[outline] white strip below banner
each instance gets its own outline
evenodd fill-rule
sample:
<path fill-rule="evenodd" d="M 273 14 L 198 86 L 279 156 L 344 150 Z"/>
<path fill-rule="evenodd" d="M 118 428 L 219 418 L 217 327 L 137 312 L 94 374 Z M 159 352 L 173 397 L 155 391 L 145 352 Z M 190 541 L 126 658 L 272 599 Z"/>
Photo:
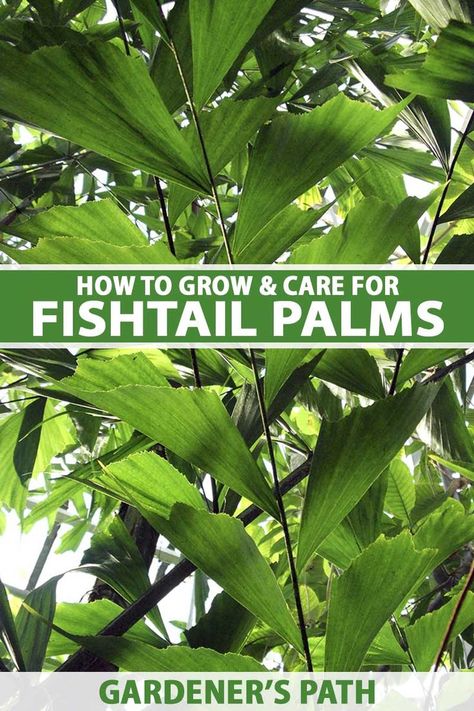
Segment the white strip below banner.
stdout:
<path fill-rule="evenodd" d="M 0 677 L 0 711 L 101 711 L 108 709 L 146 709 L 171 708 L 179 710 L 194 709 L 198 706 L 208 709 L 280 709 L 291 711 L 326 709 L 376 709 L 382 711 L 470 711 L 474 708 L 474 674 L 469 672 L 405 673 L 241 673 L 118 673 L 114 674 L 92 673 L 3 673 Z"/>

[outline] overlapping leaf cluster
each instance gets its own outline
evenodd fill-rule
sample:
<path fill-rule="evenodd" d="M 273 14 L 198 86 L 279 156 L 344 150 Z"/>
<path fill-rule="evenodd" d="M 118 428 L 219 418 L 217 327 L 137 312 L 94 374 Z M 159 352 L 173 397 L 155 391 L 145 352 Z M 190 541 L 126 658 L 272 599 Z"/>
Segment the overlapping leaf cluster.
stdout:
<path fill-rule="evenodd" d="M 50 531 L 24 591 L 0 582 L 0 669 L 107 669 L 110 663 L 123 670 L 259 670 L 270 650 L 278 653 L 286 670 L 304 669 L 306 640 L 316 670 L 394 669 L 467 668 L 473 666 L 472 505 L 474 462 L 471 353 L 460 350 L 272 350 L 250 354 L 243 350 L 28 350 L 1 352 L 0 459 L 0 526 L 15 513 L 26 532 L 45 519 Z M 0 2 L 0 216 L 2 260 L 28 264 L 55 263 L 272 263 L 472 263 L 474 254 L 473 130 L 469 102 L 474 102 L 474 30 L 468 3 L 441 0 L 322 2 L 290 0 L 177 0 L 162 7 L 157 0 L 119 0 L 112 20 L 103 1 L 26 2 Z M 92 576 L 90 600 L 56 604 L 57 577 L 47 580 L 47 557 L 79 550 L 78 569 Z M 160 602 L 193 575 L 192 611 L 175 609 L 181 642 L 160 615 Z M 299 585 L 295 594 L 282 528 L 282 517 L 269 472 L 274 452 Z M 270 430 L 265 433 L 259 391 Z M 222 590 L 213 598 L 211 580 Z"/>

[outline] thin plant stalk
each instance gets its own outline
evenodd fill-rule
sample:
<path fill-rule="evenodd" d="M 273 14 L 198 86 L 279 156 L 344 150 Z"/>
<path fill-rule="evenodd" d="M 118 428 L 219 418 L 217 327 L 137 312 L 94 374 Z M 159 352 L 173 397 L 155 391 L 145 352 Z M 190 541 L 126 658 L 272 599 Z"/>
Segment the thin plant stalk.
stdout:
<path fill-rule="evenodd" d="M 442 661 L 444 651 L 448 643 L 460 613 L 469 591 L 474 581 L 474 560 L 472 563 L 464 585 L 456 604 L 444 634 L 437 653 L 434 666 L 434 671 L 438 671 Z"/>
<path fill-rule="evenodd" d="M 446 176 L 446 182 L 438 204 L 431 228 L 428 240 L 422 261 L 422 265 L 427 264 L 430 252 L 433 242 L 438 224 L 444 205 L 452 180 L 455 168 L 469 133 L 473 127 L 474 119 L 474 114 L 472 111 L 467 121 L 466 126 L 462 134 Z"/>
<path fill-rule="evenodd" d="M 165 196 L 161 184 L 159 176 L 154 175 L 153 179 L 159 202 L 169 249 L 172 255 L 176 258 L 176 252 L 171 224 L 167 208 Z M 123 18 L 117 0 L 113 0 L 119 22 L 120 30 L 125 52 L 130 57 L 130 46 L 126 34 Z M 190 349 L 191 359 L 195 383 L 196 387 L 200 388 L 202 383 L 196 354 L 194 349 Z M 215 481 L 211 478 L 213 493 L 213 501 L 212 505 L 214 511 L 218 510 L 218 496 Z M 201 478 L 197 477 L 204 497 L 207 504 L 207 500 Z M 163 449 L 161 456 L 166 457 L 166 453 Z"/>
<path fill-rule="evenodd" d="M 258 369 L 253 349 L 249 349 L 249 353 L 256 386 L 260 413 L 270 459 L 274 489 L 280 516 L 280 520 L 283 530 L 298 620 L 307 668 L 310 673 L 313 669 L 299 586 L 298 576 L 294 558 L 285 507 L 283 502 L 272 440 L 269 427 L 268 417 L 260 382 Z M 229 265 L 235 264 L 218 193 L 198 115 L 183 69 L 179 54 L 170 33 L 167 29 L 168 39 L 183 86 L 199 142 L 211 189 L 211 194 L 215 203 L 219 224 Z M 167 21 L 162 10 L 161 3 L 157 0 L 157 4 L 164 27 L 167 28 Z"/>

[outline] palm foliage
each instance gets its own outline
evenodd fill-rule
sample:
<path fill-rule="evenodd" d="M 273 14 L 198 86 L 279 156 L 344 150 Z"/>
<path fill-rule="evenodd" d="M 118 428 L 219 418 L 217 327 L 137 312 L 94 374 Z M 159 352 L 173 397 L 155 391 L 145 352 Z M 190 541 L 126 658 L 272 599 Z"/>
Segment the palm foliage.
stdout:
<path fill-rule="evenodd" d="M 51 527 L 36 567 L 22 592 L 0 583 L 0 669 L 77 669 L 257 671 L 274 651 L 285 670 L 427 669 L 445 663 L 450 669 L 472 667 L 472 484 L 474 467 L 471 353 L 462 350 L 364 351 L 128 350 L 3 350 L 0 355 L 0 506 L 27 531 L 44 519 Z M 471 115 L 474 31 L 468 3 L 439 0 L 424 2 L 237 0 L 118 1 L 108 8 L 103 0 L 0 2 L 0 248 L 4 263 L 301 263 L 473 263 L 473 139 Z M 65 603 L 55 600 L 59 576 L 47 579 L 47 556 L 81 550 L 79 569 L 91 576 L 91 599 Z M 177 609 L 180 643 L 160 614 L 160 603 L 192 575 L 193 613 Z M 222 590 L 211 596 L 210 579 Z"/>

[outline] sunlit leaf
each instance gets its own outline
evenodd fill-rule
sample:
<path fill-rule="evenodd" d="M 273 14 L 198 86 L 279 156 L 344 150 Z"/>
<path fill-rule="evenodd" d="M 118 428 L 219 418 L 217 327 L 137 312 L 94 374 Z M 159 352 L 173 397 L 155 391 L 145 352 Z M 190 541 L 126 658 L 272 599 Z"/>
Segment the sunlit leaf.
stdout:
<path fill-rule="evenodd" d="M 198 107 L 202 107 L 215 91 L 272 6 L 275 0 L 260 0 L 257 4 L 252 0 L 190 0 L 190 18 L 193 64 L 193 96 Z"/>
<path fill-rule="evenodd" d="M 1 108 L 4 113 L 59 135 L 126 165 L 168 178 L 192 188 L 206 189 L 206 182 L 198 160 L 184 140 L 148 75 L 144 62 L 139 58 L 126 56 L 112 44 L 94 43 L 82 48 L 75 45 L 42 48 L 29 56 L 4 44 L 0 48 L 0 61 L 4 69 L 0 80 Z"/>
<path fill-rule="evenodd" d="M 435 45 L 429 51 L 423 63 L 420 68 L 406 70 L 402 72 L 391 74 L 385 78 L 388 85 L 426 96 L 435 96 L 453 99 L 459 99 L 470 102 L 474 100 L 474 89 L 471 79 L 474 69 L 473 51 L 474 47 L 474 26 L 453 20 L 441 32 Z"/>
<path fill-rule="evenodd" d="M 209 513 L 197 491 L 185 478 L 163 459 L 151 454 L 142 454 L 108 467 L 99 480 L 106 490 L 133 503 L 167 539 L 198 567 L 217 582 L 227 592 L 251 612 L 273 626 L 276 631 L 298 648 L 301 644 L 298 631 L 285 604 L 271 569 L 240 522 L 226 515 Z M 149 482 L 155 480 L 157 485 L 150 490 Z"/>
<path fill-rule="evenodd" d="M 402 108 L 398 106 L 378 112 L 365 105 L 353 102 L 341 95 L 304 116 L 281 115 L 261 131 L 254 150 L 244 185 L 237 227 L 234 239 L 235 250 L 241 251 L 270 220 L 312 185 L 323 178 L 359 150 L 368 144 L 389 127 Z"/>
<path fill-rule="evenodd" d="M 335 527 L 351 510 L 386 467 L 416 427 L 435 397 L 439 386 L 417 386 L 394 397 L 379 401 L 367 408 L 354 408 L 350 415 L 336 422 L 323 422 L 314 455 L 302 516 L 298 547 L 298 565 L 301 570 L 318 547 Z"/>
<path fill-rule="evenodd" d="M 405 631 L 411 654 L 416 666 L 416 670 L 422 672 L 429 672 L 434 662 L 442 641 L 452 617 L 454 609 L 459 603 L 459 596 L 456 596 L 440 608 L 416 620 L 414 624 L 407 627 Z M 447 642 L 448 644 L 470 624 L 474 618 L 474 593 L 468 592 Z"/>
<path fill-rule="evenodd" d="M 204 390 L 173 389 L 159 386 L 161 377 L 156 370 L 154 385 L 134 368 L 130 368 L 130 357 L 124 356 L 106 363 L 95 363 L 93 381 L 90 377 L 89 362 L 80 365 L 77 374 L 70 379 L 61 381 L 61 385 L 74 394 L 81 392 L 84 399 L 122 418 L 187 461 L 211 473 L 219 480 L 260 505 L 270 513 L 276 513 L 276 505 L 269 487 L 216 393 Z M 121 361 L 124 367 L 123 378 L 117 382 L 118 371 L 117 364 Z M 166 413 L 166 417 L 156 417 L 157 412 Z M 139 360 L 137 355 L 131 359 Z M 109 373 L 115 380 L 109 379 Z"/>
<path fill-rule="evenodd" d="M 361 554 L 344 573 L 333 581 L 329 608 L 325 663 L 325 670 L 330 671 L 357 671 L 360 667 L 371 643 L 383 625 L 404 601 L 413 589 L 431 569 L 434 551 L 430 549 L 419 551 L 415 549 L 408 533 L 404 532 L 395 538 L 389 539 L 381 537 Z M 377 596 L 371 593 L 377 584 Z M 354 629 L 359 631 L 354 636 Z"/>

